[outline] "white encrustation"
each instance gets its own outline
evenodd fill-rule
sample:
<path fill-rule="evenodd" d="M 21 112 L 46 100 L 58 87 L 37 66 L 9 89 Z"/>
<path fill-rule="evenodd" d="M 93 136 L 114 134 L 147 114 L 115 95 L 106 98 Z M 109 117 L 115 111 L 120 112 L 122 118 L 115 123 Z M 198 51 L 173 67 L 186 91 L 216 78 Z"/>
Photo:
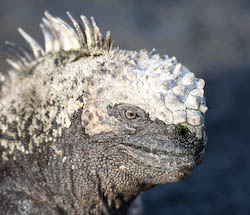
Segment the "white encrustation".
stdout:
<path fill-rule="evenodd" d="M 152 120 L 157 118 L 168 124 L 182 124 L 198 137 L 202 137 L 205 115 L 207 109 L 204 94 L 205 81 L 198 78 L 186 67 L 179 63 L 175 57 L 161 56 L 153 50 L 149 52 L 142 50 L 138 52 L 124 50 L 114 47 L 108 30 L 104 38 L 93 17 L 90 23 L 85 16 L 80 16 L 84 28 L 77 22 L 69 12 L 66 12 L 73 24 L 74 29 L 64 21 L 45 12 L 45 17 L 40 25 L 44 36 L 45 44 L 45 49 L 22 29 L 17 29 L 30 46 L 33 52 L 7 41 L 9 47 L 16 50 L 12 59 L 8 57 L 7 62 L 16 70 L 28 73 L 32 69 L 33 75 L 21 81 L 18 76 L 13 75 L 12 82 L 17 83 L 11 85 L 11 89 L 3 88 L 3 96 L 8 93 L 8 98 L 0 104 L 0 111 L 9 111 L 10 101 L 17 97 L 18 93 L 26 91 L 32 86 L 44 102 L 53 102 L 57 105 L 53 108 L 37 107 L 36 113 L 38 118 L 44 120 L 48 126 L 53 122 L 50 121 L 56 117 L 56 123 L 61 123 L 63 127 L 70 127 L 70 118 L 78 109 L 83 108 L 82 122 L 87 118 L 89 122 L 85 131 L 90 135 L 117 129 L 112 125 L 112 119 L 108 116 L 106 108 L 108 104 L 125 103 L 137 106 L 147 111 Z M 53 55 L 67 55 L 68 61 L 58 70 L 55 66 L 55 61 Z M 15 107 L 25 106 L 24 101 L 15 99 Z M 34 119 L 33 126 L 29 127 L 31 135 L 37 124 Z M 55 131 L 55 136 L 60 136 L 60 131 Z M 56 106 L 62 107 L 59 114 Z M 9 121 L 13 120 L 9 114 Z M 57 78 L 51 80 L 52 76 Z M 87 117 L 92 116 L 92 120 Z"/>

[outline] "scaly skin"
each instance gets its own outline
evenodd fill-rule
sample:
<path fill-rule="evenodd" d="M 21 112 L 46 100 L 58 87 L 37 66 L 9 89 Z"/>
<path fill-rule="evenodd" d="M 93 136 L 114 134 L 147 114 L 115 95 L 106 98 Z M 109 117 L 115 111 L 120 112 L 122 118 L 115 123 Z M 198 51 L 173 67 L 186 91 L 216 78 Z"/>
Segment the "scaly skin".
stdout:
<path fill-rule="evenodd" d="M 141 192 L 159 184 L 175 182 L 185 177 L 202 161 L 206 139 L 204 124 L 205 102 L 203 95 L 203 81 L 194 77 L 191 72 L 177 63 L 176 59 L 158 55 L 154 53 L 128 51 L 111 48 L 108 37 L 98 46 L 98 40 L 92 40 L 85 31 L 86 47 L 74 44 L 73 48 L 77 46 L 77 50 L 65 50 L 66 45 L 61 42 L 61 49 L 45 51 L 33 46 L 34 59 L 30 62 L 9 61 L 16 70 L 22 71 L 22 73 L 10 73 L 11 81 L 4 84 L 0 97 L 0 214 L 119 214 L 127 214 L 132 202 Z M 53 17 L 47 14 L 48 18 L 56 30 L 58 25 L 53 23 Z M 87 29 L 86 20 L 82 18 Z"/>

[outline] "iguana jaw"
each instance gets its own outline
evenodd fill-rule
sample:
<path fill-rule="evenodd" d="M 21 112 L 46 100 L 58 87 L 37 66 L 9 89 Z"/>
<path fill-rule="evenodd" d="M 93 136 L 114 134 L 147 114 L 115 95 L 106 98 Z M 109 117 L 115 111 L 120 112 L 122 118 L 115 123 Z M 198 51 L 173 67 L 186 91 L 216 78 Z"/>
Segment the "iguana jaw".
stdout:
<path fill-rule="evenodd" d="M 153 138 L 148 136 L 142 136 L 139 138 L 131 137 L 131 141 L 136 141 L 132 143 L 125 143 L 120 147 L 126 149 L 128 156 L 132 157 L 135 162 L 140 166 L 145 167 L 149 169 L 153 172 L 161 172 L 165 175 L 165 179 L 161 179 L 160 183 L 167 183 L 180 180 L 188 175 L 194 167 L 201 163 L 203 158 L 204 152 L 204 144 L 198 141 L 191 144 L 184 144 L 176 140 L 172 141 L 162 135 L 155 135 Z"/>
<path fill-rule="evenodd" d="M 189 134 L 190 136 L 184 142 L 183 137 L 178 136 L 175 132 L 170 136 L 159 132 L 158 134 L 132 134 L 120 136 L 119 137 L 111 133 L 97 135 L 91 138 L 102 140 L 97 144 L 106 145 L 108 148 L 115 143 L 116 147 L 115 153 L 122 152 L 122 156 L 124 159 L 120 160 L 118 165 L 121 172 L 127 172 L 128 175 L 133 175 L 133 165 L 141 167 L 139 168 L 144 174 L 136 177 L 139 184 L 145 184 L 149 185 L 162 184 L 176 182 L 188 176 L 192 169 L 201 163 L 203 159 L 205 149 L 204 148 L 206 138 L 201 139 L 197 139 L 194 134 Z M 178 130 L 175 125 L 173 129 Z"/>

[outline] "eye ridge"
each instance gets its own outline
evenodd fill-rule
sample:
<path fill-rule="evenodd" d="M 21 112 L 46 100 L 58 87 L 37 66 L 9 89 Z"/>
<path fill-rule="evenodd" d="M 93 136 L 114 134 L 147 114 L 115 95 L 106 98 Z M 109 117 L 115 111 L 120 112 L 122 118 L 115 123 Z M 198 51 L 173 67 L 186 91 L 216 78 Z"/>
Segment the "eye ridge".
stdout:
<path fill-rule="evenodd" d="M 126 118 L 130 119 L 134 119 L 138 117 L 138 115 L 136 111 L 126 110 L 125 113 Z"/>

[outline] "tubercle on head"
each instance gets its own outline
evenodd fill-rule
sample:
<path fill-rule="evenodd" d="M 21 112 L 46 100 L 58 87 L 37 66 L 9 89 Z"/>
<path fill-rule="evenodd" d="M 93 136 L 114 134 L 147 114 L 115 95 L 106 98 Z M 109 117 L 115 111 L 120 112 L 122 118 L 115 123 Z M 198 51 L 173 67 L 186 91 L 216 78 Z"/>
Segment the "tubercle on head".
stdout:
<path fill-rule="evenodd" d="M 17 28 L 19 32 L 29 45 L 31 49 L 29 49 L 22 45 L 7 41 L 5 43 L 7 46 L 7 53 L 8 57 L 6 60 L 8 64 L 12 66 L 16 70 L 22 72 L 27 72 L 34 67 L 41 58 L 49 53 L 53 53 L 75 51 L 83 51 L 85 54 L 86 50 L 90 55 L 94 55 L 99 53 L 103 50 L 104 51 L 110 51 L 113 47 L 113 41 L 111 41 L 111 32 L 107 31 L 105 36 L 103 36 L 93 17 L 91 17 L 91 22 L 83 15 L 80 16 L 82 23 L 80 23 L 72 16 L 70 12 L 66 12 L 74 27 L 73 28 L 60 18 L 52 16 L 47 10 L 44 14 L 45 15 L 40 26 L 44 37 L 45 45 L 45 49 L 42 48 L 37 41 L 28 34 L 21 28 Z"/>
<path fill-rule="evenodd" d="M 195 77 L 194 73 L 190 72 L 186 67 L 179 63 L 175 57 L 170 58 L 166 56 L 161 57 L 153 50 L 149 53 L 143 49 L 139 52 L 133 52 L 124 50 L 110 51 L 113 44 L 110 39 L 110 32 L 107 32 L 106 37 L 103 37 L 93 17 L 90 23 L 85 16 L 80 16 L 84 26 L 84 30 L 68 11 L 67 14 L 73 23 L 74 29 L 61 19 L 53 16 L 45 11 L 45 16 L 42 20 L 41 28 L 45 39 L 45 50 L 30 36 L 21 29 L 17 29 L 29 44 L 32 50 L 30 50 L 21 45 L 9 42 L 6 42 L 12 57 L 6 60 L 12 67 L 24 74 L 29 74 L 32 69 L 42 61 L 53 56 L 57 60 L 66 59 L 66 62 L 70 62 L 65 68 L 70 67 L 71 74 L 76 74 L 79 78 L 78 67 L 77 72 L 73 73 L 75 64 L 81 64 L 82 71 L 81 76 L 86 74 L 86 81 L 90 83 L 89 77 L 93 77 L 96 82 L 95 86 L 91 86 L 89 90 L 91 97 L 87 104 L 92 105 L 90 109 L 94 117 L 96 113 L 105 118 L 105 111 L 106 105 L 123 102 L 137 106 L 148 112 L 153 121 L 156 118 L 161 120 L 168 124 L 182 124 L 201 137 L 204 124 L 205 113 L 207 109 L 204 94 L 204 88 L 205 82 L 201 79 Z M 83 117 L 83 122 L 88 121 L 86 128 L 87 133 L 92 134 L 103 132 L 115 131 L 118 129 L 110 125 L 104 125 L 98 117 L 88 120 L 87 115 Z M 97 55 L 101 57 L 92 64 L 91 68 L 80 60 L 75 60 L 81 57 L 95 56 Z M 102 72 L 93 72 L 94 70 L 99 71 L 109 71 L 110 76 Z M 108 61 L 105 55 L 110 50 Z M 101 106 L 97 107 L 98 101 Z M 101 95 L 105 92 L 105 96 Z"/>

